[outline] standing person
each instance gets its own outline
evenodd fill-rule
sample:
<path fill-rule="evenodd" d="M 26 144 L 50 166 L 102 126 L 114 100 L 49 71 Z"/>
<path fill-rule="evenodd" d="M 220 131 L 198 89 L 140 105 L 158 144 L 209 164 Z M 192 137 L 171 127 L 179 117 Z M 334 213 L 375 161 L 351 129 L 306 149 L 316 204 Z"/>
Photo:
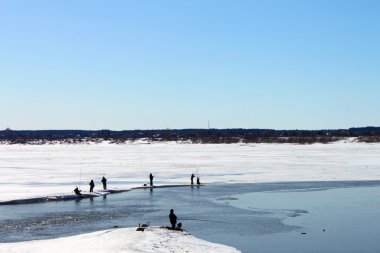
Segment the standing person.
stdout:
<path fill-rule="evenodd" d="M 83 197 L 80 190 L 79 190 L 77 186 L 74 190 L 74 192 L 77 196 L 82 197 Z"/>
<path fill-rule="evenodd" d="M 149 176 L 150 180 L 150 186 L 153 186 L 153 179 L 154 177 L 151 172 Z"/>
<path fill-rule="evenodd" d="M 193 180 L 195 176 L 194 173 L 191 175 L 191 185 L 195 184 L 194 183 Z"/>
<path fill-rule="evenodd" d="M 101 181 L 103 185 L 103 189 L 106 190 L 107 188 L 107 179 L 103 176 L 102 180 Z"/>
<path fill-rule="evenodd" d="M 93 190 L 95 186 L 94 182 L 92 179 L 89 184 L 90 186 L 90 192 L 93 192 Z"/>
<path fill-rule="evenodd" d="M 200 179 L 198 175 L 197 180 L 197 185 L 198 185 L 202 184 L 200 183 Z"/>
<path fill-rule="evenodd" d="M 170 210 L 169 219 L 172 226 L 172 229 L 175 229 L 175 226 L 177 222 L 177 217 L 174 213 L 174 210 L 172 209 Z"/>

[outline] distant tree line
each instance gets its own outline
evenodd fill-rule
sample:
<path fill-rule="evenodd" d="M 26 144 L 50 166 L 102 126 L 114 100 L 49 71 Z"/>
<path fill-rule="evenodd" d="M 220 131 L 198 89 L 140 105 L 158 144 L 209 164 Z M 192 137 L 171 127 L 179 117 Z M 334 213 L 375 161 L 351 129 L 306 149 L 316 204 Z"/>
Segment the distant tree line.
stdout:
<path fill-rule="evenodd" d="M 357 137 L 358 142 L 380 142 L 380 127 L 363 127 L 359 128 L 320 130 L 284 130 L 262 129 L 177 129 L 155 130 L 126 130 L 122 131 L 100 130 L 15 130 L 7 129 L 0 132 L 0 142 L 12 144 L 34 144 L 57 143 L 79 143 L 109 141 L 113 143 L 117 143 L 132 142 L 140 140 L 151 142 L 169 141 L 199 143 L 297 143 L 301 144 L 322 143 L 328 143 L 352 137 Z"/>

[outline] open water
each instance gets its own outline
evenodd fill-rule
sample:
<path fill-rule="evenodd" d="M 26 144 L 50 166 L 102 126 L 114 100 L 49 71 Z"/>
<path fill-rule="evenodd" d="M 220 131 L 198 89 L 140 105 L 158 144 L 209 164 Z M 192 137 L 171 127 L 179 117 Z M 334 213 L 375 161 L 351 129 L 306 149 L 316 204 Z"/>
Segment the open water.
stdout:
<path fill-rule="evenodd" d="M 169 210 L 173 208 L 184 228 L 199 238 L 232 246 L 244 252 L 264 252 L 268 253 L 287 252 L 346 252 L 380 252 L 380 242 L 377 237 L 380 226 L 380 181 L 368 181 L 363 182 L 296 182 L 280 183 L 209 185 L 200 188 L 196 187 L 170 188 L 142 189 L 90 199 L 30 204 L 0 206 L 0 242 L 10 242 L 50 238 L 78 234 L 116 227 L 131 227 L 148 222 L 153 226 L 167 226 Z"/>

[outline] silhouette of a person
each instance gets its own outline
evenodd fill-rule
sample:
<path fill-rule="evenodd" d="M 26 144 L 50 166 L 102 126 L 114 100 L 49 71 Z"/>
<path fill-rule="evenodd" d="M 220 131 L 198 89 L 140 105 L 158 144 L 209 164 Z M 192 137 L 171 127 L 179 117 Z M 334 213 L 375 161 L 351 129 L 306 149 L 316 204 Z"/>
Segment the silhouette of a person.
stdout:
<path fill-rule="evenodd" d="M 154 177 L 151 172 L 149 176 L 150 182 L 150 186 L 153 186 L 153 179 Z"/>
<path fill-rule="evenodd" d="M 74 190 L 74 192 L 77 196 L 82 197 L 83 197 L 81 193 L 81 189 L 80 191 L 77 186 Z"/>
<path fill-rule="evenodd" d="M 103 185 L 103 189 L 106 190 L 107 188 L 107 179 L 103 176 L 102 180 L 101 181 Z"/>
<path fill-rule="evenodd" d="M 90 186 L 90 192 L 93 192 L 93 190 L 95 186 L 94 182 L 92 179 L 89 184 Z"/>
<path fill-rule="evenodd" d="M 172 209 L 170 210 L 169 219 L 172 226 L 172 229 L 176 229 L 175 228 L 177 221 L 177 216 L 174 214 L 174 210 Z"/>
<path fill-rule="evenodd" d="M 191 175 L 191 185 L 195 184 L 194 183 L 193 180 L 195 176 L 194 173 Z"/>

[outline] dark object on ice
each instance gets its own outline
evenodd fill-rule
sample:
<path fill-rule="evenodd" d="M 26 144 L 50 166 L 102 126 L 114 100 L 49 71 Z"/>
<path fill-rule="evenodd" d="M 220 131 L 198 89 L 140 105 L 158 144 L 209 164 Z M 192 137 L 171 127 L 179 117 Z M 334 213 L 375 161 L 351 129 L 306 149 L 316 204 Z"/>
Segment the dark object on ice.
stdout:
<path fill-rule="evenodd" d="M 147 184 L 143 184 L 143 186 L 147 186 Z"/>
<path fill-rule="evenodd" d="M 106 190 L 107 188 L 107 179 L 103 176 L 102 180 L 101 181 L 103 185 L 103 189 Z"/>
<path fill-rule="evenodd" d="M 307 233 L 305 232 L 303 232 L 300 234 L 304 235 Z"/>
<path fill-rule="evenodd" d="M 198 175 L 197 180 L 197 185 L 198 185 L 202 184 L 200 183 L 200 179 Z"/>
<path fill-rule="evenodd" d="M 166 226 L 167 227 L 162 227 L 167 229 L 170 230 L 183 231 L 185 230 L 183 229 L 182 228 L 177 226 L 177 227 L 173 229 L 172 227 Z"/>
<path fill-rule="evenodd" d="M 150 182 L 150 186 L 153 186 L 153 179 L 154 177 L 151 172 L 149 176 Z"/>
<path fill-rule="evenodd" d="M 324 229 L 321 231 L 325 232 L 325 229 Z"/>
<path fill-rule="evenodd" d="M 145 232 L 143 231 L 149 227 L 149 222 L 145 224 L 141 224 L 141 226 L 139 222 L 139 227 L 135 230 L 138 231 Z"/>
<path fill-rule="evenodd" d="M 175 229 L 175 226 L 177 222 L 177 217 L 174 213 L 174 210 L 172 209 L 170 210 L 169 219 L 172 226 L 172 229 Z"/>
<path fill-rule="evenodd" d="M 82 197 L 83 197 L 81 193 L 81 189 L 80 191 L 77 186 L 74 190 L 74 192 L 77 196 Z"/>
<path fill-rule="evenodd" d="M 92 179 L 89 184 L 90 186 L 90 192 L 93 192 L 93 190 L 95 186 L 94 182 Z"/>
<path fill-rule="evenodd" d="M 191 175 L 191 185 L 195 184 L 194 183 L 193 180 L 195 176 L 194 173 Z"/>
<path fill-rule="evenodd" d="M 182 225 L 182 223 L 180 221 L 177 225 L 177 229 L 181 229 Z"/>

